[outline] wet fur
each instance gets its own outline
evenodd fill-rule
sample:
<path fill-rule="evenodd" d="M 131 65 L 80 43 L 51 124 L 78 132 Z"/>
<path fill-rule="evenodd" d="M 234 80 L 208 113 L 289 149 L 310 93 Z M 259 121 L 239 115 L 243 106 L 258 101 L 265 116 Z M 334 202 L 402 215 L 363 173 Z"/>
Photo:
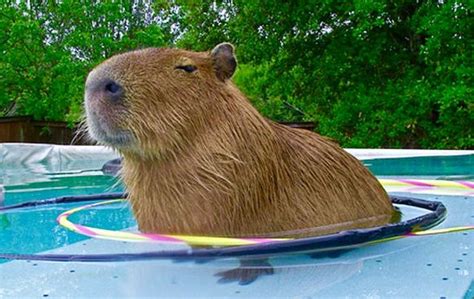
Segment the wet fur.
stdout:
<path fill-rule="evenodd" d="M 119 135 L 125 132 L 126 138 L 118 138 L 119 142 L 111 145 L 119 150 L 124 158 L 122 174 L 140 230 L 144 232 L 225 236 L 275 236 L 324 234 L 354 228 L 371 227 L 388 223 L 394 211 L 386 192 L 371 173 L 356 159 L 333 142 L 315 133 L 286 127 L 263 118 L 231 81 L 217 73 L 221 68 L 217 67 L 209 52 L 198 53 L 174 49 L 146 49 L 113 57 L 97 67 L 89 76 L 88 83 L 108 76 L 122 84 L 126 91 L 125 101 L 115 109 L 99 98 L 91 109 L 102 109 L 101 119 L 116 126 Z M 191 63 L 199 68 L 197 72 L 187 73 L 174 68 L 181 63 Z"/>

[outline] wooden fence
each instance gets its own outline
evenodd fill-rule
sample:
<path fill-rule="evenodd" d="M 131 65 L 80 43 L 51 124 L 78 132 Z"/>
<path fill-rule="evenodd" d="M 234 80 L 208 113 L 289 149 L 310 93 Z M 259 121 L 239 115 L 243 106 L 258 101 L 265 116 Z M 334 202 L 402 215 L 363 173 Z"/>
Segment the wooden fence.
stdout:
<path fill-rule="evenodd" d="M 10 117 L 0 118 L 0 142 L 13 142 L 36 143 L 63 144 L 71 145 L 77 128 L 70 128 L 67 123 L 63 122 L 41 121 L 36 121 L 27 116 L 21 116 L 19 117 Z M 73 144 L 89 144 L 85 138 L 76 138 Z"/>
<path fill-rule="evenodd" d="M 73 144 L 78 145 L 91 144 L 84 135 L 75 137 L 77 128 L 70 128 L 67 123 L 63 122 L 41 121 L 36 121 L 28 116 L 20 116 L 18 117 L 8 117 L 0 118 L 0 143 L 5 142 L 43 143 L 54 144 L 64 144 L 68 145 Z M 282 124 L 297 128 L 312 130 L 314 130 L 314 123 L 308 122 L 281 122 Z"/>

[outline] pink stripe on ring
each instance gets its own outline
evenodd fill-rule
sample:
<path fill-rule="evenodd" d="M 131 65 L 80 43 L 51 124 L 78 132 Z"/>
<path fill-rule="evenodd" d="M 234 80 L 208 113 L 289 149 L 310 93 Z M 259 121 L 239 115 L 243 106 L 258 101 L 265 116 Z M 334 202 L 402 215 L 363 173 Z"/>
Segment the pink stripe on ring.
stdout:
<path fill-rule="evenodd" d="M 403 179 L 401 179 L 398 181 L 405 183 L 416 186 L 425 187 L 434 187 L 434 185 L 428 183 L 416 181 Z"/>
<path fill-rule="evenodd" d="M 474 184 L 473 182 L 463 181 L 458 181 L 458 183 L 463 185 L 471 189 L 474 189 Z"/>
<path fill-rule="evenodd" d="M 75 226 L 78 230 L 79 231 L 84 232 L 82 233 L 92 236 L 94 236 L 99 235 L 97 233 L 86 227 L 79 224 L 75 224 Z"/>

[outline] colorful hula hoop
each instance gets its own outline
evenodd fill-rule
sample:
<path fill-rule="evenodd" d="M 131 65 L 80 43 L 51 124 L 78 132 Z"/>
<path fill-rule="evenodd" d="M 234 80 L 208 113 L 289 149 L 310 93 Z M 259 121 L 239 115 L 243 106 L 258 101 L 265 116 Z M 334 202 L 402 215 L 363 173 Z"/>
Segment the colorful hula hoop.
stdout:
<path fill-rule="evenodd" d="M 58 216 L 57 220 L 60 225 L 74 232 L 90 237 L 110 240 L 136 242 L 178 243 L 197 246 L 233 246 L 254 245 L 270 243 L 290 241 L 296 239 L 286 238 L 237 238 L 219 237 L 197 236 L 176 235 L 154 234 L 148 234 L 136 232 L 116 231 L 108 230 L 76 224 L 69 221 L 68 217 L 73 214 L 81 211 L 99 206 L 117 203 L 126 201 L 122 199 L 110 200 L 102 202 L 90 204 L 72 209 L 63 213 Z M 405 237 L 422 236 L 462 231 L 474 229 L 474 226 L 457 227 L 440 229 L 436 230 L 424 231 L 418 226 L 416 230 L 407 231 L 403 235 L 393 236 L 386 238 L 391 240 Z M 410 205 L 410 203 L 403 202 L 402 204 Z M 378 240 L 375 242 L 380 242 L 384 240 Z"/>
<path fill-rule="evenodd" d="M 391 196 L 392 203 L 427 209 L 427 214 L 394 224 L 390 224 L 380 227 L 344 231 L 334 234 L 313 237 L 266 242 L 262 242 L 255 244 L 239 246 L 232 246 L 213 248 L 197 248 L 193 247 L 181 249 L 151 251 L 132 253 L 77 254 L 32 254 L 0 253 L 0 259 L 31 260 L 57 262 L 120 262 L 165 259 L 179 259 L 186 260 L 230 258 L 265 258 L 278 255 L 289 254 L 324 252 L 335 250 L 348 249 L 413 236 L 417 236 L 424 231 L 433 234 L 473 229 L 473 227 L 450 228 L 436 231 L 432 230 L 426 231 L 440 223 L 445 219 L 447 213 L 446 209 L 442 203 L 424 200 L 416 198 L 396 196 Z M 76 202 L 93 200 L 125 198 L 125 194 L 97 194 L 97 195 L 63 197 L 40 202 L 47 205 L 62 202 Z M 9 206 L 4 210 L 12 210 Z"/>

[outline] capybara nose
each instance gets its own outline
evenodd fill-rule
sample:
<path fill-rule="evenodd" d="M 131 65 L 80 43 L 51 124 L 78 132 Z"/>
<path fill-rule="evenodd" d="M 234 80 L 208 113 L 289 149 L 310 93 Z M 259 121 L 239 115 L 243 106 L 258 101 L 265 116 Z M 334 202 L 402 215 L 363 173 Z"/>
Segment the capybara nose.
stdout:
<path fill-rule="evenodd" d="M 121 85 L 116 82 L 112 80 L 108 80 L 104 82 L 103 87 L 105 94 L 106 97 L 113 102 L 117 102 L 121 100 L 122 100 L 123 94 L 123 89 Z"/>
<path fill-rule="evenodd" d="M 118 83 L 110 79 L 106 79 L 99 82 L 93 83 L 86 87 L 90 93 L 98 94 L 107 100 L 113 102 L 118 102 L 122 100 L 124 95 L 124 90 L 122 86 Z"/>

